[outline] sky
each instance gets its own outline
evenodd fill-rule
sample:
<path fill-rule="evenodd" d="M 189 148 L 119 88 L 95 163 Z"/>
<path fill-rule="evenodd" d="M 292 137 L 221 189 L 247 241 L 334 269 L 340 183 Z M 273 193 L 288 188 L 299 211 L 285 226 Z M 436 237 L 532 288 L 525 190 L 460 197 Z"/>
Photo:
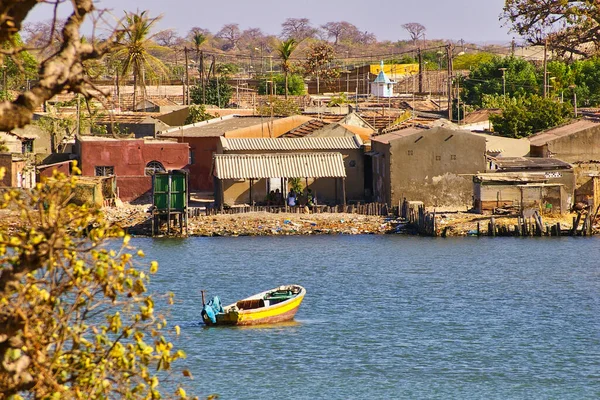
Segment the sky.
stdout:
<path fill-rule="evenodd" d="M 331 21 L 347 21 L 357 26 L 360 30 L 374 33 L 379 40 L 388 40 L 392 41 L 409 39 L 407 32 L 400 26 L 405 23 L 417 22 L 425 26 L 427 39 L 447 39 L 455 41 L 463 40 L 477 44 L 494 43 L 509 43 L 513 37 L 499 19 L 505 0 L 393 0 L 387 1 L 373 0 L 369 1 L 359 0 L 228 0 L 216 1 L 186 0 L 96 0 L 96 7 L 111 9 L 115 17 L 121 17 L 124 11 L 138 11 L 148 10 L 151 16 L 163 15 L 158 25 L 159 29 L 176 29 L 181 36 L 185 36 L 192 27 L 206 28 L 215 34 L 224 24 L 237 23 L 242 30 L 248 28 L 261 28 L 265 33 L 278 35 L 281 31 L 281 23 L 287 18 L 308 18 L 315 27 Z M 27 21 L 49 20 L 51 16 L 50 9 L 40 9 L 31 13 Z"/>

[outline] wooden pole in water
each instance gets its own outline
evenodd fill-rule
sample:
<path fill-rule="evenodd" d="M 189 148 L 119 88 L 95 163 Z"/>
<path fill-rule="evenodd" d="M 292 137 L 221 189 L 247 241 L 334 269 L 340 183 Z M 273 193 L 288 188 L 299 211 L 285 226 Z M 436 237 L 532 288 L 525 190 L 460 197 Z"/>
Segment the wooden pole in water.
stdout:
<path fill-rule="evenodd" d="M 201 290 L 202 305 L 204 306 L 206 304 L 205 301 L 205 290 Z"/>

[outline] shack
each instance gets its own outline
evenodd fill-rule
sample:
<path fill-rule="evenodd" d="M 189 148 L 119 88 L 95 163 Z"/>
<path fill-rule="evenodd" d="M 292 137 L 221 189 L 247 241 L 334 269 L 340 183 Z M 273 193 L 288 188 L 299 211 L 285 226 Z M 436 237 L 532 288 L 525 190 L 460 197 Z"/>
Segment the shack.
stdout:
<path fill-rule="evenodd" d="M 247 204 L 253 205 L 264 201 L 267 195 L 266 185 L 255 185 L 256 181 L 267 179 L 280 179 L 301 178 L 306 179 L 329 178 L 329 186 L 317 195 L 319 203 L 346 204 L 346 174 L 342 154 L 338 152 L 324 152 L 322 153 L 286 153 L 264 154 L 215 154 L 213 158 L 213 175 L 215 179 L 215 203 L 217 207 L 222 208 L 226 205 Z"/>
<path fill-rule="evenodd" d="M 320 137 L 286 138 L 229 138 L 221 137 L 217 153 L 236 154 L 276 154 L 337 152 L 342 154 L 343 161 L 346 174 L 346 200 L 352 202 L 363 202 L 365 197 L 364 182 L 364 166 L 363 143 L 358 135 L 342 137 Z M 304 179 L 304 188 L 309 188 L 323 200 L 334 201 L 334 196 L 329 196 L 331 181 L 327 178 L 321 178 L 297 176 Z M 257 195 L 265 194 L 278 189 L 283 193 L 287 192 L 287 179 L 281 177 L 266 179 L 261 179 L 254 182 L 254 190 Z"/>

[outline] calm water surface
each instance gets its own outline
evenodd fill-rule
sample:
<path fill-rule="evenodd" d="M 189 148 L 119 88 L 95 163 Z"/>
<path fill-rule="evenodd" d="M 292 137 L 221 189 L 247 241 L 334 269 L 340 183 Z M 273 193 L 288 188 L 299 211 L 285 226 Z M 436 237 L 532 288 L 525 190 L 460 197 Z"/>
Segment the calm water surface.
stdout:
<path fill-rule="evenodd" d="M 542 239 L 484 238 L 438 239 L 397 236 L 322 236 L 318 237 L 135 239 L 132 243 L 145 251 L 149 259 L 157 259 L 162 267 L 150 286 L 158 292 L 174 291 L 178 299 L 169 321 L 184 327 L 177 345 L 187 352 L 186 366 L 195 375 L 189 389 L 202 396 L 217 392 L 222 399 L 267 399 L 272 397 L 306 399 L 600 399 L 600 238 L 546 238 Z M 225 305 L 266 289 L 289 283 L 302 284 L 308 292 L 293 324 L 255 328 L 205 328 L 200 324 L 201 288 L 220 296 Z"/>

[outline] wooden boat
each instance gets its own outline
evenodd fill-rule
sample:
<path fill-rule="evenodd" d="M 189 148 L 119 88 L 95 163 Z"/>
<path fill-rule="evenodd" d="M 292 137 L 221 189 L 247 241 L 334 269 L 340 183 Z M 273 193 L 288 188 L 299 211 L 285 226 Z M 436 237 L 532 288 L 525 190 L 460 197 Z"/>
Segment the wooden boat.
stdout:
<path fill-rule="evenodd" d="M 216 296 L 206 304 L 203 291 L 202 296 L 203 307 L 201 315 L 204 323 L 209 326 L 220 325 L 247 325 L 270 324 L 288 321 L 293 319 L 307 291 L 302 286 L 296 285 L 284 285 L 273 289 L 262 292 L 244 299 L 240 300 L 235 303 L 222 307 L 220 303 L 220 299 Z"/>

